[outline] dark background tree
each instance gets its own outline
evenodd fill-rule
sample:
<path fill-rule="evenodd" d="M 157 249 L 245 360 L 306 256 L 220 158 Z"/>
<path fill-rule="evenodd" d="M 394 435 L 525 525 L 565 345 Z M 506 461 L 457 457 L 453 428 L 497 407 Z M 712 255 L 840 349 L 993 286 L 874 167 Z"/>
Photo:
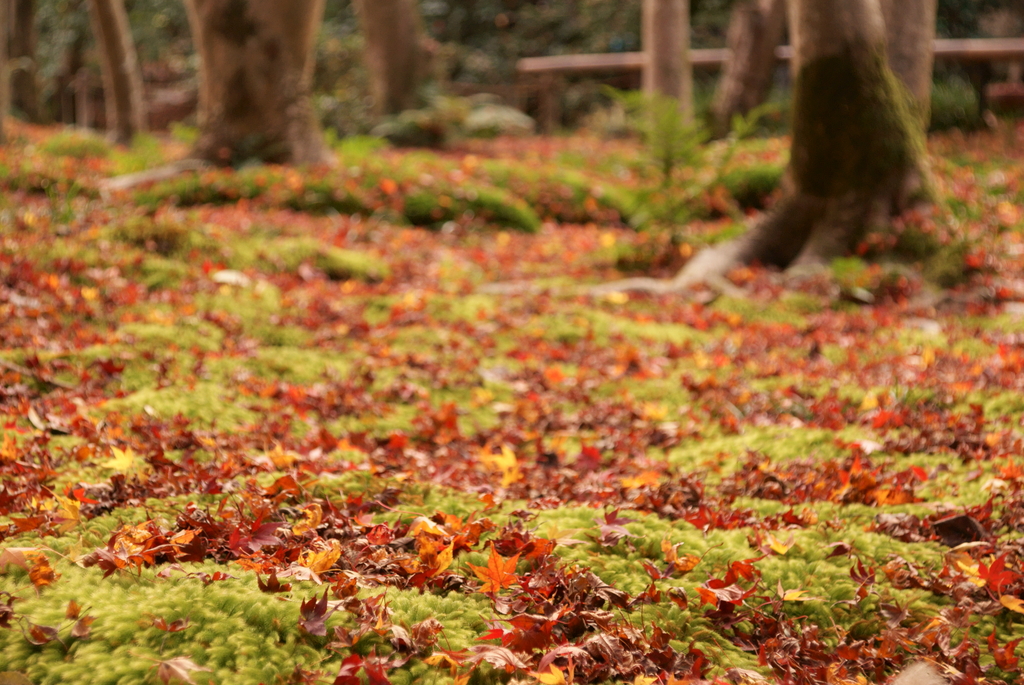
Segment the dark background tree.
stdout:
<path fill-rule="evenodd" d="M 790 5 L 790 32 L 794 49 L 793 134 L 786 192 L 775 208 L 741 238 L 725 246 L 702 253 L 677 277 L 680 285 L 725 273 L 736 265 L 754 261 L 779 266 L 822 263 L 851 252 L 868 229 L 884 227 L 892 215 L 906 209 L 920 194 L 924 180 L 924 131 L 907 94 L 894 77 L 887 63 L 885 27 L 878 0 L 798 0 Z"/>
<path fill-rule="evenodd" d="M 746 114 L 766 101 L 772 88 L 776 69 L 775 49 L 780 43 L 785 33 L 785 0 L 741 0 L 733 5 L 727 37 L 727 44 L 730 54 L 719 78 L 711 108 L 711 116 L 713 131 L 716 136 L 722 137 L 728 134 L 734 116 Z"/>
<path fill-rule="evenodd" d="M 32 122 L 40 120 L 40 105 L 37 81 L 37 60 L 36 51 L 37 35 L 35 17 L 35 0 L 13 0 L 11 8 L 13 15 L 11 22 L 12 28 L 9 50 L 13 68 L 11 76 L 12 106 L 21 116 Z"/>
<path fill-rule="evenodd" d="M 98 44 L 102 68 L 108 131 L 113 140 L 122 144 L 130 144 L 135 135 L 147 129 L 145 102 L 141 69 L 123 0 L 88 0 L 93 30 Z"/>
<path fill-rule="evenodd" d="M 677 99 L 683 112 L 690 117 L 693 113 L 693 91 L 692 71 L 689 60 L 690 30 L 690 10 L 688 0 L 644 0 L 642 41 L 649 60 L 643 72 L 643 89 L 649 95 L 661 94 Z"/>
<path fill-rule="evenodd" d="M 283 163 L 322 163 L 332 160 L 313 112 L 310 96 L 314 49 L 324 10 L 324 0 L 296 0 L 287 4 L 269 0 L 186 0 L 194 43 L 201 60 L 199 114 L 200 136 L 193 153 L 200 158 L 220 164 L 238 163 L 250 158 Z"/>
<path fill-rule="evenodd" d="M 10 17 L 9 13 L 10 3 L 0 0 L 0 143 L 6 142 L 6 118 L 10 109 L 10 94 L 8 73 L 8 38 L 10 31 Z"/>
<path fill-rule="evenodd" d="M 422 42 L 422 23 L 416 0 L 355 0 L 354 4 L 360 20 L 365 46 L 365 60 L 371 76 L 370 87 L 377 115 L 394 114 L 418 105 L 418 94 L 425 58 Z"/>

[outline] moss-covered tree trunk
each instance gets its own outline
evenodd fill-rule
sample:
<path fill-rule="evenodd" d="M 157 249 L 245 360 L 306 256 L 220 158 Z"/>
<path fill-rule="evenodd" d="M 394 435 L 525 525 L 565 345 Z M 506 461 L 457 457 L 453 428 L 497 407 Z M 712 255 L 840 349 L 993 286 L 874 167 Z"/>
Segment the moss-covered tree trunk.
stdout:
<path fill-rule="evenodd" d="M 647 63 L 643 71 L 643 91 L 650 95 L 660 94 L 679 99 L 681 111 L 692 115 L 692 70 L 689 57 L 690 35 L 689 0 L 644 0 L 643 9 L 642 41 Z"/>
<path fill-rule="evenodd" d="M 786 16 L 784 0 L 744 0 L 735 4 L 732 10 L 727 37 L 729 56 L 717 85 L 712 105 L 712 114 L 714 133 L 717 137 L 723 137 L 729 133 L 734 115 L 744 115 L 765 102 L 771 90 L 776 64 L 774 50 L 783 38 Z"/>
<path fill-rule="evenodd" d="M 135 134 L 147 130 L 142 75 L 123 0 L 90 0 L 89 7 L 93 31 L 100 49 L 108 132 L 113 141 L 123 144 L 130 144 Z"/>
<path fill-rule="evenodd" d="M 10 98 L 8 62 L 8 36 L 10 32 L 9 14 L 10 4 L 4 0 L 0 0 L 0 144 L 6 143 L 7 139 L 6 128 L 6 118 L 10 109 Z"/>
<path fill-rule="evenodd" d="M 200 137 L 193 151 L 194 156 L 223 166 L 253 159 L 276 163 L 329 163 L 334 159 L 325 144 L 310 98 L 316 36 L 323 17 L 324 0 L 186 0 L 193 39 L 201 59 L 199 117 Z"/>
<path fill-rule="evenodd" d="M 358 13 L 365 42 L 365 61 L 370 74 L 370 84 L 375 110 L 378 115 L 394 114 L 417 106 L 420 81 L 424 75 L 421 33 L 421 22 L 417 0 L 356 0 L 354 4 Z"/>
<path fill-rule="evenodd" d="M 680 284 L 722 274 L 737 264 L 755 261 L 784 267 L 797 263 L 822 263 L 851 252 L 869 229 L 883 227 L 893 214 L 901 212 L 921 193 L 924 171 L 923 130 L 906 93 L 887 64 L 885 27 L 879 0 L 796 0 L 790 6 L 796 77 L 793 100 L 793 137 L 785 193 L 773 211 L 736 242 L 697 256 L 677 278 Z"/>
<path fill-rule="evenodd" d="M 914 97 L 922 120 L 927 124 L 929 118 L 934 56 L 933 45 L 936 29 L 937 0 L 882 0 L 882 8 L 886 26 L 887 46 L 890 67 Z"/>
<path fill-rule="evenodd" d="M 11 35 L 10 58 L 18 62 L 12 73 L 12 106 L 30 121 L 38 121 L 40 117 L 39 96 L 37 84 L 37 66 L 36 53 L 37 33 L 35 27 L 35 0 L 14 0 L 12 7 L 14 15 L 12 19 L 13 31 Z"/>

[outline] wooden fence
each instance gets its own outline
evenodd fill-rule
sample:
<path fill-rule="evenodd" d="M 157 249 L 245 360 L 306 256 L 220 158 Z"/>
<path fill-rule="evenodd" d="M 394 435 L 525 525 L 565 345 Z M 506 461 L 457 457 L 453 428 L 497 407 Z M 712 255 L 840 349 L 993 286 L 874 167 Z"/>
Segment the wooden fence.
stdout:
<path fill-rule="evenodd" d="M 633 72 L 642 72 L 646 65 L 646 52 L 624 52 L 618 53 L 565 55 L 525 58 L 516 62 L 521 104 L 533 94 L 537 97 L 539 122 L 542 130 L 552 131 L 561 119 L 560 96 L 566 75 Z M 934 53 L 936 60 L 966 63 L 986 63 L 1024 60 L 1024 38 L 942 40 L 935 40 Z M 691 49 L 690 61 L 693 68 L 699 70 L 712 70 L 721 68 L 729 54 L 727 49 Z M 775 57 L 781 63 L 790 61 L 792 54 L 791 46 L 779 46 L 775 51 Z"/>

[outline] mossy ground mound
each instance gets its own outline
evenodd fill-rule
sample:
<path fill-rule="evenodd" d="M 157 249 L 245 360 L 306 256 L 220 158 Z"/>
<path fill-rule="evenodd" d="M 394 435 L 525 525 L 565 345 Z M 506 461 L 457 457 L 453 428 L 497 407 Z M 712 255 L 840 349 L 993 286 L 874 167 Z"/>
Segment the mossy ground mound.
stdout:
<path fill-rule="evenodd" d="M 944 247 L 954 230 L 965 242 L 966 280 L 939 299 L 917 270 L 849 259 L 823 271 L 781 276 L 757 268 L 735 271 L 730 295 L 585 297 L 575 287 L 618 277 L 617 265 L 643 257 L 668 272 L 699 245 L 736 228 L 734 218 L 694 222 L 668 233 L 627 229 L 625 196 L 643 189 L 628 144 L 578 139 L 476 143 L 463 155 L 381 152 L 388 159 L 336 173 L 357 183 L 337 185 L 318 172 L 260 169 L 197 176 L 190 191 L 220 194 L 186 209 L 154 193 L 146 206 L 82 195 L 70 202 L 14 181 L 0 223 L 0 555 L 0 668 L 25 673 L 33 683 L 157 682 L 160 663 L 188 658 L 195 683 L 333 682 L 340 672 L 398 683 L 490 683 L 558 677 L 596 683 L 719 677 L 735 666 L 798 682 L 880 677 L 921 656 L 1001 682 L 1020 677 L 1005 648 L 1024 633 L 1015 598 L 1024 595 L 1016 518 L 1022 493 L 1020 373 L 1024 365 L 1017 277 L 1024 278 L 1020 167 L 989 137 L 956 144 L 957 161 L 937 160 L 937 193 L 952 200 L 897 227 L 908 255 L 917 236 Z M 781 146 L 753 140 L 730 163 L 751 170 L 742 183 L 766 192 Z M 548 221 L 534 235 L 504 228 L 527 219 L 483 220 L 484 208 L 525 208 Z M 487 282 L 525 280 L 552 288 L 479 292 Z M 57 179 L 66 167 L 59 157 L 42 156 L 33 167 Z M 337 192 L 367 209 L 322 213 Z M 113 171 L 85 158 L 84 188 Z M 402 217 L 414 209 L 443 230 L 420 230 Z M 894 238 L 877 235 L 865 246 L 869 257 Z M 12 146 L 0 162 L 21 164 L 25 154 Z"/>

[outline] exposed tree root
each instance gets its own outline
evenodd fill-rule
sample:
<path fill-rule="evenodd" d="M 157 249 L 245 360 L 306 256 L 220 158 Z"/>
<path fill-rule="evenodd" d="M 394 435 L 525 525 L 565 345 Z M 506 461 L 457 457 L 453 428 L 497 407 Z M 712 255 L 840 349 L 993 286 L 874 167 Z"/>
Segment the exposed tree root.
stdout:
<path fill-rule="evenodd" d="M 100 185 L 100 192 L 106 197 L 111 193 L 126 190 L 149 183 L 167 180 L 185 172 L 202 170 L 210 166 L 206 161 L 193 158 L 187 158 L 166 165 L 134 173 L 127 174 L 104 180 Z"/>
<path fill-rule="evenodd" d="M 588 288 L 591 295 L 606 295 L 613 292 L 645 292 L 655 294 L 683 293 L 701 284 L 723 294 L 740 298 L 744 293 L 725 278 L 733 269 L 752 263 L 799 271 L 806 267 L 826 265 L 836 258 L 849 254 L 867 231 L 885 224 L 891 216 L 902 212 L 910 205 L 908 189 L 915 191 L 920 188 L 919 176 L 915 174 L 897 190 L 889 183 L 880 183 L 878 187 L 847 193 L 840 197 L 824 198 L 791 192 L 739 239 L 700 251 L 673 279 L 631 278 Z"/>

